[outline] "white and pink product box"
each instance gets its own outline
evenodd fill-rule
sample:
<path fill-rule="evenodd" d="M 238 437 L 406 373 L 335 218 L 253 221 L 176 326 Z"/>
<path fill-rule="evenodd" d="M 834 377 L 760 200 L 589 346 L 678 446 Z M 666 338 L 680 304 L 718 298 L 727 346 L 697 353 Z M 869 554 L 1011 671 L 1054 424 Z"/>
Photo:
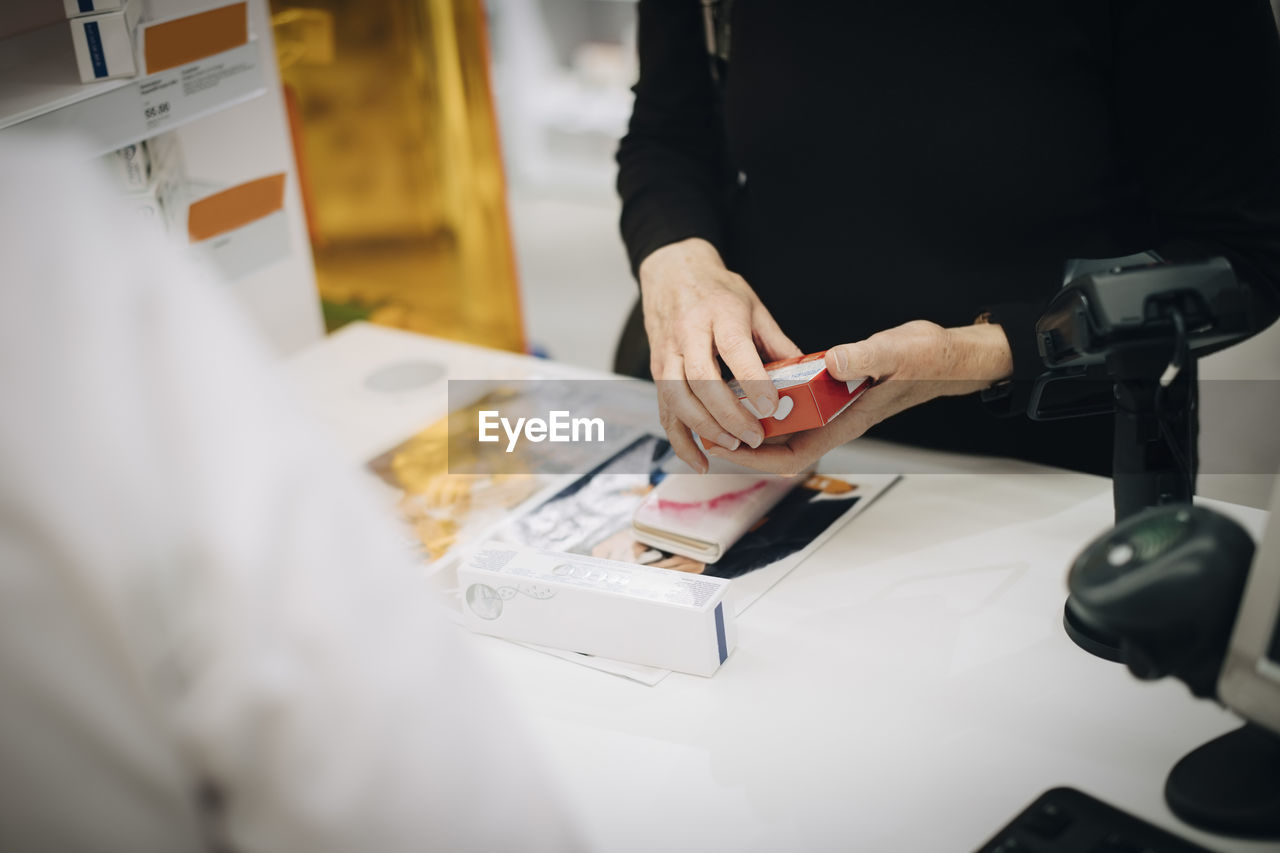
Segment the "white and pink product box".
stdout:
<path fill-rule="evenodd" d="M 713 675 L 735 647 L 736 633 L 732 603 L 726 599 L 730 580 L 492 541 L 472 551 L 458 567 L 464 622 L 473 631 L 513 640 L 704 676 Z"/>

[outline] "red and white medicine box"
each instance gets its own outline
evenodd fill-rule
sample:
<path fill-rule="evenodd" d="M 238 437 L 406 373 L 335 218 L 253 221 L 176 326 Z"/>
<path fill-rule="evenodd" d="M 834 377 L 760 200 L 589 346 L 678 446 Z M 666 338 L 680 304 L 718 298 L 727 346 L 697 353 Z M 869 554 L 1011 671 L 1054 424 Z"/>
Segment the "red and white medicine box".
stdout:
<path fill-rule="evenodd" d="M 738 382 L 734 380 L 728 384 L 744 407 L 759 419 L 765 437 L 788 434 L 824 426 L 840 414 L 873 384 L 869 378 L 842 381 L 831 376 L 825 368 L 825 351 L 769 363 L 764 366 L 779 396 L 779 405 L 771 417 L 761 417 Z"/>

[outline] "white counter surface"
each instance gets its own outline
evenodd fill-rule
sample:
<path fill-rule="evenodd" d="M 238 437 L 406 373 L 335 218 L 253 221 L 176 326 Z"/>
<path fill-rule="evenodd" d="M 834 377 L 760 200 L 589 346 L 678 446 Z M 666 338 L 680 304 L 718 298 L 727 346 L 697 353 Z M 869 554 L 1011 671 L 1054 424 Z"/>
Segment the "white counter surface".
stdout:
<path fill-rule="evenodd" d="M 1198 832 L 1173 818 L 1161 797 L 1166 773 L 1190 749 L 1239 725 L 1237 718 L 1171 680 L 1147 684 L 1075 647 L 1060 627 L 1067 567 L 1080 548 L 1112 523 L 1109 480 L 1028 465 L 916 451 L 864 439 L 846 449 L 850 470 L 908 472 L 902 480 L 740 617 L 738 649 L 712 679 L 675 673 L 651 688 L 488 637 L 478 644 L 528 718 L 577 811 L 591 849 L 603 851 L 973 851 L 1041 791 L 1061 784 L 1077 787 L 1217 851 L 1276 851 L 1276 845 L 1228 840 Z M 366 460 L 448 411 L 444 379 L 413 386 L 437 365 L 451 378 L 555 376 L 557 366 L 358 324 L 293 358 L 287 367 L 304 405 L 330 425 L 353 459 Z M 1260 510 L 1230 509 L 1257 535 L 1265 518 Z"/>

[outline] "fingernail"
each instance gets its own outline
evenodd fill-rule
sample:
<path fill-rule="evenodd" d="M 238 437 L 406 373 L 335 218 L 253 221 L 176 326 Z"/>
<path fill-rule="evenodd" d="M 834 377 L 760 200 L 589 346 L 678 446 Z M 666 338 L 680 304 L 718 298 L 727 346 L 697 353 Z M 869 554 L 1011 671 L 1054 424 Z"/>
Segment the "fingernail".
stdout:
<path fill-rule="evenodd" d="M 760 413 L 758 417 L 767 417 L 772 415 L 776 408 L 775 402 L 766 396 L 762 395 L 753 399 L 753 407 Z"/>
<path fill-rule="evenodd" d="M 846 354 L 844 348 L 840 347 L 835 349 L 834 354 L 834 359 L 837 369 L 842 372 L 846 370 L 848 366 L 848 359 Z"/>
<path fill-rule="evenodd" d="M 716 443 L 720 446 L 730 451 L 737 450 L 741 442 L 733 436 L 723 432 L 716 438 Z"/>
<path fill-rule="evenodd" d="M 762 442 L 764 437 L 762 431 L 755 429 L 748 429 L 743 435 L 743 440 L 752 448 L 758 448 Z"/>

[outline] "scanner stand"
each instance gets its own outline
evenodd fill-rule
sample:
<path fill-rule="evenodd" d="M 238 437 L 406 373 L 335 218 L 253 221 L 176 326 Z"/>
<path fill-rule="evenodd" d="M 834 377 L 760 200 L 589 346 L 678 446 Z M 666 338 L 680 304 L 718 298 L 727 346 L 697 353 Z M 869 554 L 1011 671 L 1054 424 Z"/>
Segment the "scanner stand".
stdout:
<path fill-rule="evenodd" d="M 1207 831 L 1240 837 L 1274 840 L 1280 840 L 1280 737 L 1257 725 L 1246 725 L 1207 743 L 1188 754 L 1175 765 L 1166 781 L 1165 798 L 1173 813 L 1189 824 Z"/>

